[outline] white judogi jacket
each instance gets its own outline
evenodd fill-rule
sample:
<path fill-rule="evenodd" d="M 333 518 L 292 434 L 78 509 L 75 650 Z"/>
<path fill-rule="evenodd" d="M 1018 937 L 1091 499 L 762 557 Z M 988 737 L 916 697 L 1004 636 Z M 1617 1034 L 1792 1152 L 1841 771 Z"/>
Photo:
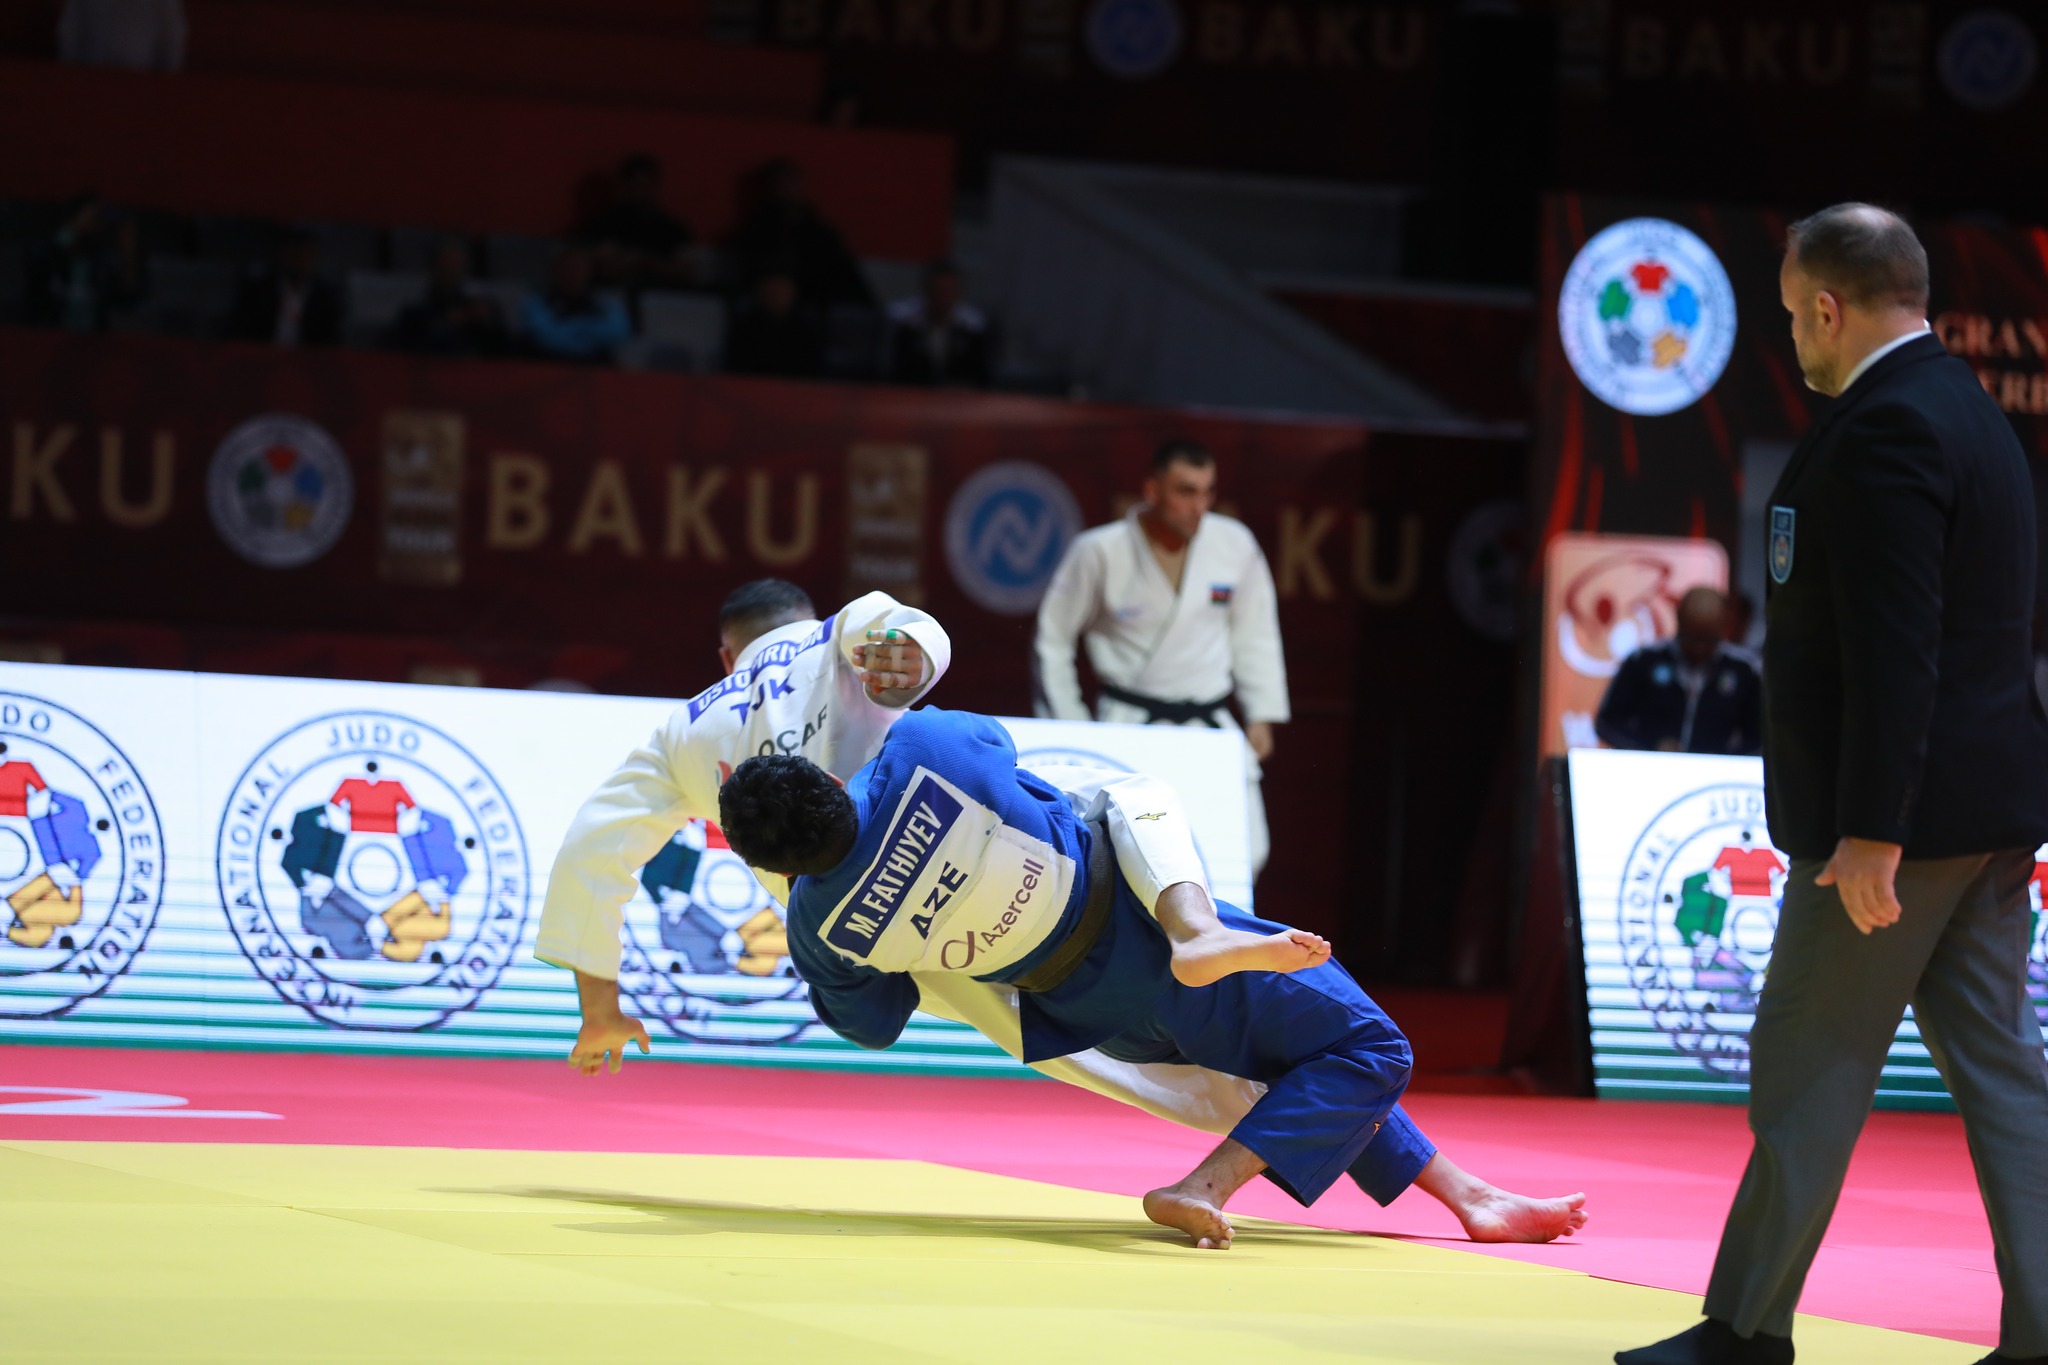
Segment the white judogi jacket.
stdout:
<path fill-rule="evenodd" d="M 619 976 L 624 907 L 635 892 L 637 872 L 691 819 L 718 820 L 717 789 L 730 769 L 755 754 L 797 752 L 844 779 L 873 759 L 893 722 L 931 690 L 951 662 L 950 638 L 936 620 L 879 592 L 857 599 L 825 622 L 806 621 L 778 628 L 748 645 L 728 678 L 687 702 L 584 803 L 570 827 L 551 874 L 535 951 L 539 960 L 609 980 Z M 1171 789 L 1149 778 L 1059 768 L 1046 773 L 1087 817 L 1105 819 L 1127 878 L 1149 908 L 1167 884 L 1204 880 L 1188 826 Z M 1037 1070 L 1175 1121 L 1217 1134 L 1228 1132 L 1265 1091 L 1262 1084 L 1189 1066 L 1136 1066 L 1091 1051 L 1043 1063 Z M 973 1026 L 1015 1057 L 1022 1051 L 1015 992 L 964 976 L 916 973 L 926 1011 Z M 852 650 L 873 629 L 902 629 L 926 655 L 926 673 L 917 686 L 869 697 L 852 664 Z M 763 877 L 778 902 L 786 901 L 787 884 Z M 1168 818 L 1136 820 L 1164 810 Z"/>
<path fill-rule="evenodd" d="M 1074 540 L 1053 579 L 1039 609 L 1036 645 L 1040 714 L 1068 720 L 1091 719 L 1080 688 L 1075 655 L 1077 637 L 1085 635 L 1089 660 L 1102 681 L 1138 694 L 1174 703 L 1218 702 L 1235 694 L 1249 721 L 1286 722 L 1290 713 L 1274 586 L 1266 560 L 1250 530 L 1234 518 L 1205 514 L 1191 543 L 1178 592 L 1160 567 L 1134 511 L 1121 521 L 1089 530 Z M 1105 696 L 1094 719 L 1143 723 L 1148 717 L 1142 710 Z M 1229 712 L 1218 706 L 1214 722 L 1230 727 Z"/>

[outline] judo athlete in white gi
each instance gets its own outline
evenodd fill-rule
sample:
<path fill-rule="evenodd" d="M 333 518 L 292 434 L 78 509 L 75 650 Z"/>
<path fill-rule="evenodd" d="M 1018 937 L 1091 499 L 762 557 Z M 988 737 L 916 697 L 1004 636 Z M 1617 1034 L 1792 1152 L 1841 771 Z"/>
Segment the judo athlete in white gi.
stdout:
<path fill-rule="evenodd" d="M 882 593 L 866 594 L 821 623 L 803 590 L 779 580 L 762 580 L 737 590 L 721 610 L 721 657 L 729 676 L 684 705 L 585 802 L 572 823 L 550 877 L 536 948 L 538 959 L 576 972 L 585 1025 L 570 1059 L 587 1073 L 600 1069 L 609 1051 L 615 1071 L 627 1040 L 648 1051 L 646 1029 L 619 1009 L 620 929 L 640 871 L 691 819 L 717 820 L 717 788 L 736 764 L 755 754 L 797 753 L 846 778 L 874 757 L 889 727 L 936 684 L 951 660 L 951 640 L 935 619 Z M 1225 1133 L 1260 1097 L 1262 1085 L 1185 1066 L 1136 1066 L 1085 1052 L 1040 1063 L 1044 1073 L 1203 1131 Z M 1114 824 L 1137 881 L 1201 881 L 1199 857 L 1172 790 L 1149 780 L 1069 768 L 1060 780 Z M 955 975 L 924 978 L 927 1011 L 974 1027 L 1015 1057 L 1022 1052 L 1014 990 Z M 1120 809 L 1131 801 L 1164 818 L 1131 822 Z M 762 877 L 779 903 L 788 892 L 782 879 Z"/>
<path fill-rule="evenodd" d="M 720 790 L 721 824 L 734 851 L 752 866 L 790 877 L 788 945 L 820 1018 L 847 1040 L 871 1049 L 891 1046 L 920 1002 L 919 974 L 960 975 L 1019 991 L 1024 1059 L 1033 1063 L 1093 1048 L 1122 1061 L 1201 1066 L 1268 1085 L 1218 1149 L 1183 1180 L 1145 1196 L 1146 1214 L 1205 1248 L 1227 1249 L 1234 1234 L 1222 1204 L 1259 1172 L 1306 1205 L 1347 1172 L 1381 1204 L 1416 1182 L 1455 1209 L 1473 1237 L 1546 1241 L 1584 1225 L 1583 1196 L 1535 1201 L 1492 1189 L 1449 1164 L 1397 1106 L 1412 1064 L 1406 1038 L 1311 936 L 1257 919 L 1183 884 L 1156 891 L 1121 872 L 1106 827 L 1081 817 L 1069 796 L 1017 764 L 1009 733 L 987 717 L 926 707 L 893 726 L 876 759 L 844 783 L 798 756 L 763 756 L 740 764 Z M 1189 956 L 1189 942 L 1210 936 L 1230 946 Z"/>
<path fill-rule="evenodd" d="M 1251 865 L 1254 878 L 1266 861 L 1269 839 L 1262 795 L 1260 762 L 1273 752 L 1272 726 L 1291 718 L 1273 580 L 1253 534 L 1240 521 L 1210 512 L 1216 496 L 1216 467 L 1210 452 L 1192 441 L 1169 441 L 1159 448 L 1143 490 L 1145 501 L 1120 522 L 1092 529 L 1077 537 L 1057 570 L 1039 607 L 1035 653 L 1038 714 L 1066 720 L 1088 720 L 1076 662 L 1077 638 L 1085 636 L 1088 658 L 1101 686 L 1094 717 L 1100 721 L 1237 727 L 1228 704 L 1234 695 L 1245 716 Z"/>

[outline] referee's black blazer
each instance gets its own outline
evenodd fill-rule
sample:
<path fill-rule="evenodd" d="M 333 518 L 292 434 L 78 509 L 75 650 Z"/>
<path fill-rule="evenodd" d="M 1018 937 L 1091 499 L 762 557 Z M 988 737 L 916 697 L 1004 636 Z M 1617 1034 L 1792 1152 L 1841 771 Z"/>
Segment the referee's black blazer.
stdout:
<path fill-rule="evenodd" d="M 2048 838 L 2048 722 L 2033 689 L 2031 631 L 2035 592 L 2035 498 L 2027 459 L 2007 420 L 1968 367 L 1925 335 L 1886 354 L 1829 407 L 1797 447 L 1769 500 L 1764 749 L 1769 826 L 1774 843 L 1795 858 L 1828 858 L 1842 835 L 1904 844 L 1907 858 L 1935 858 L 2034 846 Z"/>

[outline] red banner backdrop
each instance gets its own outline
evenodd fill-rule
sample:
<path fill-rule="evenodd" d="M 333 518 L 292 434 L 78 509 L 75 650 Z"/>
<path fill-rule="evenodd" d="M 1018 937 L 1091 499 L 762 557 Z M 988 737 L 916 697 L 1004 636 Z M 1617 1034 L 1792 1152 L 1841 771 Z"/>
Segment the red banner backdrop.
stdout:
<path fill-rule="evenodd" d="M 0 604 L 14 648 L 97 662 L 522 686 L 556 676 L 615 692 L 686 695 L 715 675 L 715 609 L 732 586 L 768 574 L 804 583 L 824 609 L 873 586 L 924 602 L 950 626 L 958 653 L 941 704 L 1015 714 L 1030 710 L 1031 603 L 1072 530 L 1111 518 L 1137 489 L 1152 448 L 1168 434 L 1193 434 L 1217 451 L 1225 498 L 1262 539 L 1278 582 L 1295 708 L 1267 780 L 1276 845 L 1261 904 L 1345 937 L 1353 951 L 1441 956 L 1469 881 L 1473 916 L 1492 917 L 1498 895 L 1472 873 L 1486 795 L 1511 710 L 1513 609 L 1522 533 L 1519 444 L 1368 432 L 1354 425 L 1239 420 L 1018 398 L 608 372 L 542 365 L 425 362 L 392 356 L 0 331 L 0 416 L 9 445 L 8 534 L 0 542 Z"/>

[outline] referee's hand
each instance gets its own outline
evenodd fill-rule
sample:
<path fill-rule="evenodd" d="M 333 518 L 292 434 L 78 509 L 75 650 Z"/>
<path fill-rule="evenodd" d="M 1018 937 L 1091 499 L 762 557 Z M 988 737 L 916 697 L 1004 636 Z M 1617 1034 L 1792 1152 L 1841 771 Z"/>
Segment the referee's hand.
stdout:
<path fill-rule="evenodd" d="M 1895 876 L 1902 857 L 1902 845 L 1847 837 L 1840 839 L 1834 855 L 1815 881 L 1818 886 L 1836 886 L 1845 910 L 1857 929 L 1865 935 L 1897 923 L 1903 914 L 1894 892 Z"/>

